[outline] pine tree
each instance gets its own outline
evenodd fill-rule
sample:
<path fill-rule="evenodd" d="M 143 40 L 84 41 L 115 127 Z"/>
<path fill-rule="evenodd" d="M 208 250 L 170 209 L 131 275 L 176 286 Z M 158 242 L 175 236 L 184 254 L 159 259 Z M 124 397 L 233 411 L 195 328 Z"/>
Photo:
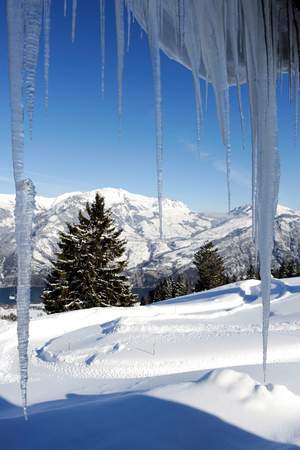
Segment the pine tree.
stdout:
<path fill-rule="evenodd" d="M 288 260 L 283 260 L 278 268 L 272 271 L 273 276 L 276 278 L 287 278 L 297 276 L 299 272 L 299 264 L 297 260 L 293 259 L 286 259 Z"/>
<path fill-rule="evenodd" d="M 155 288 L 149 292 L 148 297 L 149 303 L 156 302 L 180 296 L 187 295 L 190 291 L 189 286 L 187 281 L 183 275 L 179 275 L 176 279 L 173 277 L 168 277 L 160 280 Z"/>
<path fill-rule="evenodd" d="M 207 242 L 195 253 L 193 262 L 198 272 L 199 278 L 196 284 L 195 289 L 197 291 L 207 290 L 226 284 L 227 280 L 224 268 L 223 259 L 218 255 L 218 251 L 215 247 L 212 242 Z"/>
<path fill-rule="evenodd" d="M 174 299 L 175 297 L 187 295 L 189 293 L 189 289 L 187 281 L 182 275 L 179 275 L 176 280 L 173 280 L 173 295 Z"/>
<path fill-rule="evenodd" d="M 248 268 L 246 274 L 246 279 L 260 279 L 260 276 L 257 268 L 251 263 Z"/>
<path fill-rule="evenodd" d="M 169 277 L 163 279 L 159 281 L 156 287 L 149 293 L 150 301 L 155 302 L 168 299 L 173 297 L 173 282 L 171 277 Z"/>
<path fill-rule="evenodd" d="M 85 211 L 79 213 L 77 224 L 67 224 L 68 232 L 61 232 L 58 244 L 59 250 L 56 255 L 56 260 L 52 262 L 53 268 L 46 281 L 46 288 L 42 295 L 46 311 L 50 313 L 101 306 L 130 306 L 137 301 L 132 292 L 127 277 L 123 274 L 126 267 L 126 262 L 122 257 L 124 256 L 126 241 L 120 238 L 122 230 L 117 230 L 112 218 L 111 211 L 105 209 L 104 198 L 97 193 L 93 203 L 87 203 Z"/>

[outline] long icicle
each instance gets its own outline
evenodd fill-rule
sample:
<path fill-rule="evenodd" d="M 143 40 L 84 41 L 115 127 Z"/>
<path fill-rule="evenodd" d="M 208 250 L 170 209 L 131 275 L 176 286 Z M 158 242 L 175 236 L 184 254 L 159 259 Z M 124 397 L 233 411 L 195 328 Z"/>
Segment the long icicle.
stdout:
<path fill-rule="evenodd" d="M 64 0 L 64 17 L 68 16 L 67 15 L 67 0 Z"/>
<path fill-rule="evenodd" d="M 72 41 L 74 44 L 76 33 L 76 29 L 77 11 L 77 0 L 73 0 L 72 7 Z"/>
<path fill-rule="evenodd" d="M 197 45 L 197 39 L 195 34 L 195 30 L 193 26 L 192 17 L 192 8 L 184 16 L 185 24 L 182 24 L 183 29 L 189 29 L 188 33 L 183 34 L 183 39 L 185 40 L 181 43 L 182 47 L 184 43 L 188 55 L 192 72 L 194 88 L 195 98 L 196 111 L 197 145 L 197 149 L 200 156 L 200 147 L 201 127 L 203 119 L 203 114 L 201 93 L 200 82 L 198 75 L 199 65 L 199 53 Z M 177 33 L 181 33 L 180 28 Z"/>
<path fill-rule="evenodd" d="M 25 29 L 24 46 L 24 57 L 25 85 L 25 91 L 26 95 L 29 124 L 29 130 L 30 136 L 32 135 L 33 119 L 35 100 L 36 72 L 39 50 L 39 46 L 42 22 L 42 11 L 43 5 L 42 0 L 26 0 L 24 3 Z"/>
<path fill-rule="evenodd" d="M 130 1 L 127 1 L 127 52 L 128 52 L 130 47 L 131 31 L 131 11 L 129 5 L 130 5 Z"/>
<path fill-rule="evenodd" d="M 162 105 L 161 82 L 161 77 L 160 58 L 158 20 L 159 15 L 158 10 L 158 0 L 152 0 L 148 5 L 148 34 L 149 44 L 152 62 L 154 84 L 155 96 L 155 113 L 156 135 L 156 156 L 157 178 L 158 203 L 159 215 L 159 233 L 160 239 L 163 239 L 163 171 L 162 167 L 163 155 L 163 141 L 162 118 Z"/>
<path fill-rule="evenodd" d="M 32 253 L 31 242 L 35 192 L 33 184 L 24 174 L 24 129 L 23 106 L 23 96 L 24 38 L 24 5 L 23 0 L 7 0 L 8 47 L 9 57 L 9 72 L 10 94 L 12 153 L 13 165 L 16 194 L 15 217 L 15 229 L 17 249 L 18 272 L 17 289 L 17 326 L 21 395 L 25 419 L 27 419 L 27 393 L 28 371 L 28 350 L 29 328 L 30 285 L 31 277 L 31 259 Z"/>
<path fill-rule="evenodd" d="M 245 21 L 245 50 L 248 75 L 251 117 L 253 154 L 255 191 L 254 205 L 255 209 L 255 220 L 254 227 L 256 248 L 259 259 L 259 267 L 261 279 L 262 304 L 263 314 L 262 320 L 263 324 L 263 363 L 264 383 L 266 378 L 269 318 L 270 312 L 271 266 L 274 232 L 274 219 L 276 211 L 279 183 L 279 157 L 277 147 L 276 81 L 277 71 L 276 49 L 277 45 L 271 34 L 269 0 L 262 2 L 255 1 L 255 7 L 246 0 L 242 0 L 242 4 Z M 256 34 L 252 31 L 256 25 Z"/>
<path fill-rule="evenodd" d="M 115 8 L 116 24 L 117 46 L 117 71 L 118 93 L 118 107 L 119 127 L 121 123 L 123 105 L 123 82 L 124 60 L 125 43 L 124 28 L 124 4 L 123 0 L 115 0 Z"/>
<path fill-rule="evenodd" d="M 101 60 L 101 94 L 102 98 L 104 97 L 105 85 L 105 0 L 100 0 L 99 2 L 100 14 L 100 38 Z"/>
<path fill-rule="evenodd" d="M 228 22 L 228 30 L 230 46 L 232 53 L 232 57 L 234 68 L 234 75 L 237 93 L 238 104 L 240 117 L 240 121 L 242 134 L 242 145 L 243 151 L 245 148 L 245 122 L 243 108 L 241 92 L 240 73 L 239 48 L 238 32 L 239 26 L 239 13 L 238 15 L 240 5 L 238 0 L 232 0 L 230 5 L 237 13 L 229 13 L 227 18 Z"/>
<path fill-rule="evenodd" d="M 205 64 L 206 74 L 212 83 L 216 99 L 217 113 L 221 131 L 222 139 L 225 148 L 226 160 L 226 173 L 228 211 L 230 214 L 231 206 L 230 158 L 231 156 L 230 131 L 230 107 L 228 87 L 227 72 L 225 38 L 226 31 L 221 8 L 218 0 L 202 0 L 201 3 L 194 2 L 197 7 L 195 16 L 199 22 L 197 30 L 204 64 Z"/>
<path fill-rule="evenodd" d="M 50 40 L 51 18 L 51 0 L 44 0 L 44 84 L 45 84 L 44 88 L 45 92 L 44 96 L 45 106 L 46 110 L 48 110 L 49 88 L 49 77 L 50 55 Z"/>

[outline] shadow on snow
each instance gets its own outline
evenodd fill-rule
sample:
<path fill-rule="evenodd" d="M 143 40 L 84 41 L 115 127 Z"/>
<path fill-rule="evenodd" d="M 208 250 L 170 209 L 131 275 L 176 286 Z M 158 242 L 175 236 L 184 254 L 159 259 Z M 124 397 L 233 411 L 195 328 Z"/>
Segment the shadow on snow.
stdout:
<path fill-rule="evenodd" d="M 300 448 L 292 445 L 276 443 L 259 437 L 227 423 L 217 417 L 197 409 L 181 404 L 155 398 L 141 394 L 126 394 L 103 395 L 99 396 L 95 395 L 86 396 L 70 394 L 63 400 L 47 402 L 35 405 L 29 409 L 29 419 L 27 423 L 21 415 L 21 409 L 0 398 L 0 433 L 1 439 L 0 446 L 1 450 L 138 450 L 283 450 L 295 450 Z"/>

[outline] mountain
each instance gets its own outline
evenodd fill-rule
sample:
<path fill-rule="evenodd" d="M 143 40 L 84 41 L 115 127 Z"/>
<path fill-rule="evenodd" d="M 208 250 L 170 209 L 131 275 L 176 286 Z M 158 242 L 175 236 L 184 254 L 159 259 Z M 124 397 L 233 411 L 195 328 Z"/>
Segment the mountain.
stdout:
<path fill-rule="evenodd" d="M 118 226 L 124 230 L 124 236 L 127 240 L 128 271 L 136 287 L 152 287 L 158 278 L 180 272 L 186 272 L 193 278 L 192 260 L 194 252 L 206 241 L 210 240 L 214 241 L 225 261 L 225 265 L 229 273 L 241 276 L 254 258 L 254 249 L 251 237 L 251 206 L 238 207 L 228 216 L 215 217 L 191 211 L 184 203 L 168 199 L 164 199 L 164 241 L 158 240 L 159 232 L 157 200 L 153 198 L 130 193 L 121 189 L 106 188 L 95 191 L 67 193 L 56 198 L 37 197 L 33 234 L 33 285 L 41 286 L 56 249 L 59 232 L 65 229 L 66 222 L 76 221 L 79 210 L 84 208 L 87 201 L 93 201 L 96 191 L 105 196 L 106 206 L 112 209 L 113 216 Z M 15 285 L 16 265 L 14 230 L 14 196 L 1 194 L 0 199 L 0 273 L 2 287 Z M 275 227 L 275 245 L 274 256 L 277 263 L 289 255 L 300 258 L 300 212 L 279 205 Z"/>

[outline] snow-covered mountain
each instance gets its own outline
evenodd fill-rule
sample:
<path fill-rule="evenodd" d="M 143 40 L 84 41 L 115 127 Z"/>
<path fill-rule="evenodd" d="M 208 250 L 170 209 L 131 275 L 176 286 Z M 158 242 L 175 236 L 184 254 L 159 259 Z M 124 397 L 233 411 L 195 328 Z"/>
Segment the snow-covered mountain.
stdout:
<path fill-rule="evenodd" d="M 164 199 L 164 226 L 165 240 L 159 240 L 159 228 L 157 206 L 157 199 L 130 193 L 121 189 L 106 188 L 97 190 L 105 197 L 107 207 L 111 208 L 116 222 L 124 231 L 124 236 L 127 240 L 127 253 L 130 273 L 136 286 L 151 286 L 157 278 L 181 271 L 192 273 L 192 259 L 195 252 L 204 241 L 211 240 L 215 242 L 224 258 L 227 269 L 232 273 L 241 274 L 250 263 L 254 250 L 251 240 L 251 207 L 246 206 L 235 209 L 230 216 L 218 217 L 211 217 L 191 211 L 183 202 Z M 56 198 L 37 197 L 34 229 L 33 284 L 39 286 L 49 267 L 49 262 L 55 251 L 59 232 L 65 228 L 66 222 L 73 222 L 77 220 L 78 211 L 84 207 L 87 201 L 93 201 L 96 191 L 67 193 Z M 13 285 L 15 280 L 14 202 L 14 196 L 1 194 L 0 199 L 0 249 L 2 286 Z M 300 254 L 300 212 L 280 206 L 278 212 L 276 223 L 275 248 L 274 256 L 279 261 L 291 252 L 297 258 Z"/>

